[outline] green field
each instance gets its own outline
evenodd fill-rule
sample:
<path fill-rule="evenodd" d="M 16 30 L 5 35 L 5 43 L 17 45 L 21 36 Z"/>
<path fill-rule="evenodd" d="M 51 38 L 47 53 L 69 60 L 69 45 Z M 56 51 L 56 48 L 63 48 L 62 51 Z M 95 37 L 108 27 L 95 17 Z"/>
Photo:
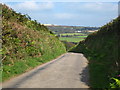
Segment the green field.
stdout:
<path fill-rule="evenodd" d="M 64 33 L 60 34 L 59 40 L 60 39 L 61 41 L 74 42 L 79 42 L 83 40 L 87 37 L 87 35 L 83 33 Z"/>
<path fill-rule="evenodd" d="M 69 35 L 74 35 L 72 36 L 77 35 L 83 35 L 83 36 L 87 34 L 81 33 L 62 33 L 59 35 L 64 35 L 62 36 Z"/>
<path fill-rule="evenodd" d="M 59 38 L 61 41 L 74 42 L 79 42 L 83 40 L 84 40 L 84 38 L 80 38 L 70 37 L 61 37 Z"/>
<path fill-rule="evenodd" d="M 74 36 L 77 38 L 86 38 L 88 36 Z"/>

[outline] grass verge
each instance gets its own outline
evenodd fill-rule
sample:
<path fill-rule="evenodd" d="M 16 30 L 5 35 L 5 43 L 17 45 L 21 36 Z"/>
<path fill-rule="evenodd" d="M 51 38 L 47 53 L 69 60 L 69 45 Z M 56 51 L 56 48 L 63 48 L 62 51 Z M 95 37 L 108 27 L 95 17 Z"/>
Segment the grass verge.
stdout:
<path fill-rule="evenodd" d="M 14 65 L 6 66 L 8 65 L 3 66 L 3 70 L 2 74 L 3 76 L 2 80 L 3 82 L 7 80 L 9 80 L 9 79 L 21 74 L 26 72 L 36 67 L 37 66 L 50 61 L 56 58 L 60 55 L 64 53 L 58 54 L 59 53 L 55 54 L 52 54 L 54 55 L 49 54 L 41 56 L 41 57 L 27 58 L 25 60 L 21 60 L 14 63 Z"/>

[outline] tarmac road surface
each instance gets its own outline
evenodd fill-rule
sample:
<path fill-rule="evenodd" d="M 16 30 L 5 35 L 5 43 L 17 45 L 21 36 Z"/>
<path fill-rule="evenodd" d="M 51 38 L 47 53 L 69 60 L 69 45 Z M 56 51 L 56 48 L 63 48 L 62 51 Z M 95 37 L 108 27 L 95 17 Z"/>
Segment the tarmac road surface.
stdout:
<path fill-rule="evenodd" d="M 2 88 L 89 88 L 89 78 L 88 67 L 88 63 L 87 59 L 82 55 L 84 54 L 78 53 L 65 53 L 56 59 L 49 62 L 45 64 L 41 65 L 30 71 L 16 77 L 11 79 L 11 80 L 4 82 L 2 86 L 4 87 Z"/>

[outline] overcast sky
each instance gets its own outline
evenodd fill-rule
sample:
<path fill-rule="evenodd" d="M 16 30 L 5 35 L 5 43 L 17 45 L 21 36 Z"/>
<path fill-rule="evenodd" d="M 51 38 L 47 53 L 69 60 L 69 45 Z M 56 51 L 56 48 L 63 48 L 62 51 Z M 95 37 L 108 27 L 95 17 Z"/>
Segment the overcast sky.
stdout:
<path fill-rule="evenodd" d="M 10 0 L 6 0 L 3 2 L 12 8 L 16 11 L 21 13 L 23 14 L 27 14 L 33 19 L 38 21 L 39 22 L 43 24 L 50 24 L 65 25 L 69 25 L 76 26 L 74 25 L 85 26 L 101 26 L 105 24 L 118 16 L 118 3 L 116 3 L 120 0 L 83 0 L 76 0 L 73 2 L 71 2 L 71 0 L 65 2 L 65 0 L 64 1 L 60 1 L 58 0 L 57 2 L 54 0 L 51 3 L 50 0 L 47 2 L 41 2 L 44 0 L 32 0 L 30 3 L 30 0 L 29 1 L 23 0 L 25 1 L 20 0 L 20 2 L 18 2 L 19 0 L 15 1 L 17 2 Z"/>

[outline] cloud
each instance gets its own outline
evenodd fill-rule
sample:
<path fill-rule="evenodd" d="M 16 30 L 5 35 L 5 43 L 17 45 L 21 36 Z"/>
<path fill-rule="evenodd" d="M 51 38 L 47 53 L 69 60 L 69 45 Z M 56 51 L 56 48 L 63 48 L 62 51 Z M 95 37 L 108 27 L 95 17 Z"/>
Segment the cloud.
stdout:
<path fill-rule="evenodd" d="M 26 2 L 12 3 L 8 3 L 15 11 L 30 15 L 32 19 L 38 20 L 41 23 L 55 24 L 68 25 L 82 25 L 89 26 L 98 26 L 102 25 L 116 17 L 117 17 L 117 3 L 110 3 L 90 2 L 92 3 L 86 2 L 88 3 L 82 2 L 77 3 L 75 2 L 68 3 L 66 2 L 61 3 L 45 2 L 38 2 L 32 1 L 34 2 Z"/>
<path fill-rule="evenodd" d="M 98 2 L 88 2 L 86 3 L 74 3 L 73 5 L 69 5 L 67 6 L 66 4 L 66 8 L 72 11 L 77 11 L 83 13 L 81 12 L 87 13 L 85 12 L 90 13 L 101 13 L 99 12 L 103 13 L 110 12 L 115 12 L 118 8 L 117 3 L 112 3 Z"/>
<path fill-rule="evenodd" d="M 49 10 L 53 8 L 54 8 L 54 6 L 53 2 L 43 2 L 39 3 L 41 2 L 38 3 L 34 1 L 24 1 L 26 2 L 22 2 L 10 5 L 9 6 L 18 10 L 21 10 L 26 11 L 26 10 L 28 11 L 33 10 L 31 11 L 44 10 Z"/>
<path fill-rule="evenodd" d="M 83 8 L 88 9 L 91 11 L 113 11 L 117 9 L 117 5 L 116 5 L 113 3 L 104 3 L 99 2 L 95 3 L 85 3 L 83 6 Z"/>
<path fill-rule="evenodd" d="M 21 8 L 29 10 L 38 10 L 39 9 L 39 5 L 36 4 L 38 3 L 32 2 L 24 1 L 26 2 L 21 3 L 15 6 L 18 6 L 18 8 Z"/>
<path fill-rule="evenodd" d="M 55 18 L 60 19 L 69 19 L 74 18 L 78 15 L 71 13 L 58 13 L 54 14 Z"/>
<path fill-rule="evenodd" d="M 118 2 L 120 0 L 73 0 L 75 1 L 71 0 L 35 0 L 37 2 Z M 21 2 L 28 1 L 28 0 L 5 0 L 3 1 L 1 2 Z M 29 0 L 30 1 L 34 1 L 33 0 Z"/>

